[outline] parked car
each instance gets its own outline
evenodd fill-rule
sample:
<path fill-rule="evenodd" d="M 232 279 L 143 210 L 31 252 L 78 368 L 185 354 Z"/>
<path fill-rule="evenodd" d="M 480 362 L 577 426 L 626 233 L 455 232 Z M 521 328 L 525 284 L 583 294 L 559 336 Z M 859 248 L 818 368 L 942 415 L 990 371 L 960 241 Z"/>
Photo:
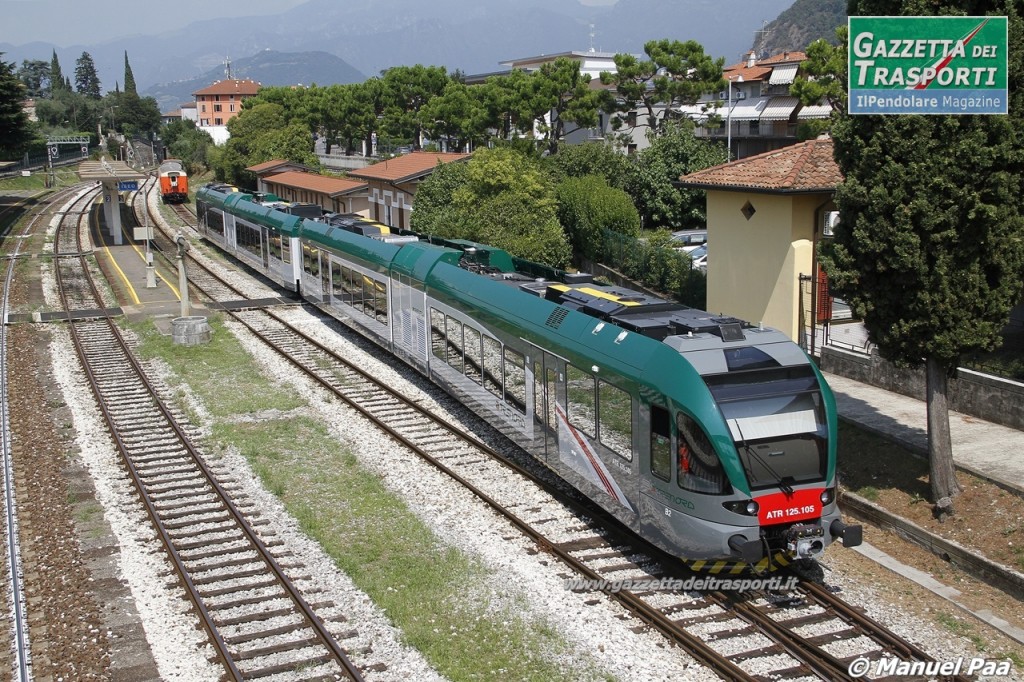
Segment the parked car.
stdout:
<path fill-rule="evenodd" d="M 707 230 L 680 230 L 672 233 L 669 244 L 673 248 L 689 252 L 706 243 L 707 241 Z"/>
<path fill-rule="evenodd" d="M 692 267 L 699 269 L 704 272 L 706 272 L 707 264 L 707 244 L 705 243 L 687 252 L 692 262 Z"/>

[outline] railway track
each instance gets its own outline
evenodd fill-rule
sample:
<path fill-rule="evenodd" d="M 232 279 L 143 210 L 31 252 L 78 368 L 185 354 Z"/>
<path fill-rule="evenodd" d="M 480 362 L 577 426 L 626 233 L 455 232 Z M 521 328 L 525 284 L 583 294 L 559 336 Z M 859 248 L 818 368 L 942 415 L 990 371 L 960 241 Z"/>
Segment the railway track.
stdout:
<path fill-rule="evenodd" d="M 633 612 L 643 623 L 658 630 L 727 680 L 801 679 L 852 680 L 848 665 L 856 659 L 893 657 L 914 661 L 932 661 L 924 651 L 904 640 L 818 584 L 804 583 L 784 594 L 761 590 L 734 592 L 658 589 L 662 586 L 695 578 L 679 562 L 617 529 L 616 524 L 598 509 L 574 503 L 528 470 L 513 463 L 486 444 L 370 375 L 360 367 L 358 359 L 347 360 L 268 309 L 227 312 L 253 335 L 355 411 L 379 426 L 384 432 L 468 489 L 568 568 L 567 581 L 590 580 L 587 590 L 604 592 Z M 244 294 L 221 280 L 214 291 L 201 290 L 215 308 L 225 297 L 244 298 Z M 647 589 L 622 589 L 623 585 L 645 585 Z M 519 479 L 518 485 L 509 486 L 510 476 Z"/>
<path fill-rule="evenodd" d="M 9 262 L 3 288 L 2 316 L 5 323 L 0 326 L 0 443 L 2 462 L 3 513 L 8 604 L 12 645 L 9 651 L 11 660 L 9 669 L 14 681 L 27 682 L 31 679 L 31 652 L 26 597 L 22 578 L 23 568 L 19 538 L 19 527 L 17 503 L 15 491 L 16 485 L 12 446 L 11 418 L 9 408 L 10 395 L 8 377 L 8 327 L 6 323 L 11 309 L 11 292 L 16 262 L 22 254 L 23 238 L 31 234 L 37 222 L 48 214 L 45 208 L 36 212 L 27 222 L 24 231 L 16 238 L 14 248 L 8 256 Z M 47 204 L 46 208 L 66 200 L 71 207 L 89 195 L 82 194 L 76 197 L 73 190 L 68 189 L 57 193 Z"/>
<path fill-rule="evenodd" d="M 103 299 L 92 278 L 82 244 L 82 215 L 69 231 L 66 220 L 55 238 L 58 289 L 69 321 L 73 342 L 110 432 L 147 511 L 214 650 L 229 679 L 291 679 L 298 670 L 305 677 L 363 679 L 339 641 L 354 634 L 351 624 L 346 622 L 343 604 L 308 602 L 300 587 L 303 567 L 286 565 L 283 557 L 275 556 L 273 534 L 258 534 L 259 514 L 242 500 L 234 500 L 229 490 L 231 474 L 209 467 L 182 424 L 184 420 L 169 407 L 136 358 L 115 322 L 105 313 Z"/>

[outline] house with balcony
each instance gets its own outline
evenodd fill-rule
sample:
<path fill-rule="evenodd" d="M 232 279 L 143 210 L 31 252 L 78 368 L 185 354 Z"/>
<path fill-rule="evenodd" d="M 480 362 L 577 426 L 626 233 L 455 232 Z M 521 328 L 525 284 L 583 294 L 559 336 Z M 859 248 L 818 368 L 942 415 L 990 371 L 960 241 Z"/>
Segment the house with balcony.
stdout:
<path fill-rule="evenodd" d="M 730 158 L 739 159 L 782 148 L 797 143 L 797 128 L 802 121 L 813 119 L 827 119 L 832 112 L 828 103 L 805 107 L 789 92 L 800 66 L 807 58 L 804 52 L 785 52 L 760 60 L 754 52 L 749 52 L 743 61 L 726 67 L 723 71 L 723 77 L 727 82 L 727 88 L 717 93 L 705 93 L 696 104 L 677 108 L 680 114 L 691 118 L 698 123 L 697 136 L 721 141 L 730 147 Z M 717 114 L 718 126 L 711 115 Z"/>
<path fill-rule="evenodd" d="M 614 59 L 617 53 L 599 52 L 592 49 L 585 51 L 571 51 L 519 58 L 501 62 L 503 66 L 528 72 L 538 71 L 544 64 L 552 63 L 561 58 L 579 62 L 581 74 L 591 76 L 590 88 L 595 90 L 610 88 L 600 83 L 600 73 L 605 72 L 615 73 L 617 69 Z M 563 142 L 567 144 L 578 144 L 590 142 L 604 142 L 611 128 L 611 116 L 605 112 L 598 112 L 598 125 L 592 128 L 580 128 L 569 122 L 566 126 Z M 624 146 L 624 151 L 629 155 L 650 145 L 643 127 L 636 127 L 636 116 L 635 111 L 626 122 L 623 132 L 629 131 L 630 138 Z M 548 114 L 546 123 L 550 125 L 553 112 Z"/>
<path fill-rule="evenodd" d="M 196 100 L 197 120 L 198 128 L 210 134 L 216 144 L 223 144 L 229 138 L 226 123 L 241 112 L 243 101 L 258 94 L 262 84 L 250 79 L 225 79 L 192 93 Z"/>

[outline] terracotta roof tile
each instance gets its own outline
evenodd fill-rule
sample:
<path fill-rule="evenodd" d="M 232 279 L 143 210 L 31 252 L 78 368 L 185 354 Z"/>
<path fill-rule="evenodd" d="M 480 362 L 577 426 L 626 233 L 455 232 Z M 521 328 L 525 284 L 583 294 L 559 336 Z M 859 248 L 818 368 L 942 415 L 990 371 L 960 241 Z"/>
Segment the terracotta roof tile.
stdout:
<path fill-rule="evenodd" d="M 296 171 L 287 171 L 266 177 L 263 181 L 298 189 L 303 189 L 334 196 L 360 190 L 367 187 L 365 182 L 342 178 L 338 178 Z"/>
<path fill-rule="evenodd" d="M 250 95 L 256 95 L 261 88 L 261 84 L 250 79 L 232 79 L 226 80 L 218 81 L 211 85 L 196 91 L 191 94 L 196 95 L 229 95 L 233 94 L 249 96 Z"/>
<path fill-rule="evenodd" d="M 772 68 L 757 66 L 749 67 L 743 64 L 740 64 L 733 67 L 727 67 L 723 71 L 723 79 L 739 82 L 735 80 L 738 76 L 742 76 L 743 81 L 757 81 L 762 80 L 770 76 Z"/>
<path fill-rule="evenodd" d="M 413 180 L 426 175 L 433 171 L 438 162 L 446 163 L 459 161 L 470 158 L 470 154 L 439 153 L 431 152 L 412 152 L 370 166 L 350 171 L 348 175 L 356 178 L 402 182 Z"/>
<path fill-rule="evenodd" d="M 750 190 L 771 193 L 832 192 L 844 179 L 833 157 L 833 143 L 830 137 L 808 141 L 691 173 L 680 178 L 680 183 L 685 187 L 731 190 Z"/>
<path fill-rule="evenodd" d="M 282 166 L 287 165 L 291 162 L 283 159 L 274 159 L 246 168 L 245 170 L 258 174 Z"/>

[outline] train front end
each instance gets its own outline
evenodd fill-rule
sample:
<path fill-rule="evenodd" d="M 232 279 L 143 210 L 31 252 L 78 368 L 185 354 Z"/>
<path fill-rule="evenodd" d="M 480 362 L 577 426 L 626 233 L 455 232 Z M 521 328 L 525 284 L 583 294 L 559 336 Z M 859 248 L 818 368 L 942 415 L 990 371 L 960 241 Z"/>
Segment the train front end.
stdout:
<path fill-rule="evenodd" d="M 817 368 L 799 347 L 777 330 L 754 327 L 733 318 L 716 318 L 693 310 L 688 331 L 663 339 L 685 362 L 685 397 L 679 396 L 680 411 L 674 442 L 675 479 L 679 497 L 689 501 L 690 528 L 669 532 L 693 536 L 695 527 L 703 529 L 704 547 L 694 546 L 694 555 L 732 559 L 754 565 L 782 556 L 788 561 L 817 559 L 833 541 L 840 539 L 847 548 L 861 543 L 862 527 L 843 523 L 837 505 L 836 444 L 837 420 L 834 397 Z"/>

